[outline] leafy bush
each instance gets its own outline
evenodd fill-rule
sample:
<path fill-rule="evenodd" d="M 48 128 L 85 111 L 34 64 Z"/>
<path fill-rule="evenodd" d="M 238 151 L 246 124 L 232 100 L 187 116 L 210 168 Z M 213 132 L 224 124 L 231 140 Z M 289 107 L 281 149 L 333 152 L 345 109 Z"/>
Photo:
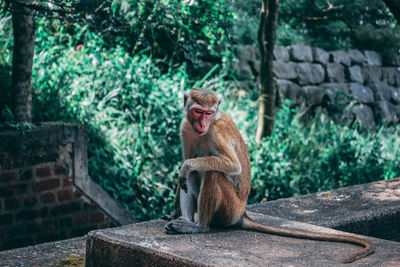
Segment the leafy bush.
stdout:
<path fill-rule="evenodd" d="M 398 24 L 383 2 L 379 0 L 362 1 L 346 0 L 327 1 L 323 0 L 284 0 L 280 2 L 278 25 L 276 35 L 278 45 L 306 44 L 330 50 L 354 48 L 365 50 L 374 50 L 385 55 L 392 55 L 399 50 L 400 33 Z M 256 44 L 261 1 L 257 0 L 242 1 L 238 0 L 229 0 L 229 7 L 234 12 L 233 21 L 233 35 L 236 42 L 242 44 Z"/>
<path fill-rule="evenodd" d="M 10 88 L 11 82 L 11 63 L 10 56 L 11 58 L 10 48 L 12 47 L 13 41 L 11 22 L 11 16 L 3 16 L 0 11 L 0 75 L 0 122 L 4 121 L 10 117 L 9 106 L 10 101 L 11 103 L 11 92 Z"/>
<path fill-rule="evenodd" d="M 181 68 L 162 75 L 146 55 L 131 56 L 121 47 L 107 50 L 101 46 L 102 40 L 86 31 L 91 37 L 84 45 L 65 47 L 54 44 L 57 40 L 52 37 L 47 39 L 48 49 L 42 49 L 36 55 L 33 72 L 34 106 L 35 120 L 79 120 L 87 126 L 89 141 L 89 174 L 139 219 L 154 217 L 167 212 L 168 204 L 172 202 L 174 182 L 181 157 L 178 131 L 181 115 L 181 98 L 187 77 Z"/>
<path fill-rule="evenodd" d="M 232 15 L 224 1 L 202 1 L 150 0 L 146 1 L 134 0 L 115 0 L 109 2 L 103 10 L 101 20 L 97 20 L 96 27 L 91 27 L 100 33 L 109 46 L 122 45 L 131 55 L 141 51 L 155 58 L 164 59 L 157 62 L 164 70 L 172 66 L 180 65 L 185 61 L 192 75 L 204 75 L 203 70 L 205 66 L 204 61 L 216 63 L 220 63 L 228 51 L 224 51 L 229 45 L 229 31 L 232 25 Z M 99 28 L 104 29 L 99 32 Z"/>
<path fill-rule="evenodd" d="M 400 175 L 400 140 L 397 128 L 382 126 L 376 130 L 368 130 L 359 125 L 355 125 L 350 127 L 337 125 L 323 115 L 317 115 L 315 119 L 305 125 L 299 121 L 300 115 L 286 105 L 278 114 L 275 129 L 272 137 L 265 139 L 260 147 L 256 149 L 255 144 L 251 144 L 253 190 L 249 199 L 251 203 L 267 200 L 332 189 L 340 187 L 376 181 L 382 179 L 390 179 Z"/>

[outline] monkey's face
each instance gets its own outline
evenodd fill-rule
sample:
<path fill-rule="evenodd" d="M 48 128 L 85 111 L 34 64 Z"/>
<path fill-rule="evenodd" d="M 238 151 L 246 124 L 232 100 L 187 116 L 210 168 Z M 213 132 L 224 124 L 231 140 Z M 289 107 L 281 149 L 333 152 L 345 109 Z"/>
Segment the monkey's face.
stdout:
<path fill-rule="evenodd" d="M 191 120 L 190 120 L 194 129 L 197 133 L 199 136 L 204 135 L 208 132 L 210 125 L 210 124 L 213 120 L 216 112 L 216 108 L 214 106 L 210 107 L 206 107 L 196 104 L 194 104 L 190 109 L 190 114 Z"/>

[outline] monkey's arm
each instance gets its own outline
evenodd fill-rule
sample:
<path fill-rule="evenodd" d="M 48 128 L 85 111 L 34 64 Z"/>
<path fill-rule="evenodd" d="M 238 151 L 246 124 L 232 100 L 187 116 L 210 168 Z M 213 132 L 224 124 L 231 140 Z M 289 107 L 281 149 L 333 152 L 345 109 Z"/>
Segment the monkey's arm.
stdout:
<path fill-rule="evenodd" d="M 240 162 L 235 149 L 235 142 L 233 138 L 226 137 L 221 134 L 215 134 L 214 139 L 215 141 L 211 145 L 215 156 L 211 156 L 194 158 L 187 159 L 183 164 L 180 171 L 180 176 L 179 174 L 181 188 L 186 191 L 186 181 L 189 177 L 192 172 L 195 171 L 203 172 L 210 171 L 215 171 L 220 172 L 225 174 L 235 188 L 237 187 L 236 181 L 233 181 L 232 178 L 240 174 L 242 170 Z"/>

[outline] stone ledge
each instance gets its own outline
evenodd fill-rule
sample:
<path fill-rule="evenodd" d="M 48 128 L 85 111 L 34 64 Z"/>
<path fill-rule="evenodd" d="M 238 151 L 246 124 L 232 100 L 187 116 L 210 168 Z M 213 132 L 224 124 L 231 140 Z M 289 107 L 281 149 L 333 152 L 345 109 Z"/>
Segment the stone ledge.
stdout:
<path fill-rule="evenodd" d="M 20 130 L 11 129 L 5 130 L 1 130 L 0 135 L 0 151 L 19 151 L 30 148 L 35 147 L 40 147 L 54 145 L 64 145 L 75 142 L 79 129 L 78 124 L 70 123 L 62 123 L 51 122 L 47 123 L 41 123 L 35 128 Z"/>
<path fill-rule="evenodd" d="M 85 244 L 86 236 L 60 241 L 45 243 L 33 246 L 9 250 L 0 252 L 0 266 L 4 267 L 27 266 L 38 266 L 43 267 L 50 266 L 82 266 L 80 265 L 72 265 L 71 262 L 79 262 L 83 264 L 85 257 Z"/>
<path fill-rule="evenodd" d="M 359 185 L 323 192 L 285 199 L 281 199 L 253 205 L 248 205 L 247 210 L 255 212 L 265 214 L 291 220 L 322 226 L 353 233 L 391 240 L 400 240 L 400 178 Z"/>
<path fill-rule="evenodd" d="M 376 252 L 366 258 L 361 259 L 351 264 L 341 264 L 341 259 L 351 251 L 358 249 L 355 245 L 298 239 L 241 230 L 232 230 L 216 231 L 204 234 L 186 235 L 167 235 L 164 231 L 165 221 L 157 220 L 148 222 L 134 224 L 110 229 L 93 231 L 88 234 L 86 256 L 86 266 L 90 267 L 113 266 L 343 266 L 398 266 L 400 262 L 400 243 L 368 237 L 364 237 L 373 242 L 377 247 Z M 266 224 L 283 226 L 289 228 L 313 230 L 329 233 L 344 233 L 331 229 L 287 220 L 260 214 L 251 213 L 250 215 L 258 221 Z"/>
<path fill-rule="evenodd" d="M 165 221 L 158 220 L 107 230 L 94 231 L 89 233 L 87 241 L 87 266 L 122 266 L 129 263 L 135 265 L 197 266 L 222 265 L 243 265 L 250 266 L 271 265 L 286 266 L 290 265 L 309 266 L 339 266 L 341 258 L 350 251 L 358 248 L 353 245 L 289 238 L 266 234 L 232 230 L 194 235 L 179 235 L 171 236 L 164 233 Z M 395 240 L 399 237 L 400 195 L 400 178 L 387 181 L 383 181 L 303 196 L 262 203 L 248 206 L 249 210 L 271 215 L 251 214 L 259 221 L 269 224 L 295 228 L 303 228 L 325 232 L 335 232 L 335 230 L 322 227 L 323 226 Z M 364 259 L 357 261 L 349 266 L 400 266 L 400 243 L 367 237 L 377 245 L 376 253 Z M 312 223 L 320 226 L 305 224 L 300 222 Z"/>
<path fill-rule="evenodd" d="M 134 266 L 135 264 L 177 266 L 238 265 L 248 266 L 252 265 L 273 266 L 338 266 L 343 254 L 358 249 L 353 245 L 288 238 L 259 233 L 233 230 L 194 235 L 164 235 L 165 221 L 156 220 L 127 226 L 91 232 L 87 241 L 88 266 Z M 324 192 L 247 206 L 249 210 L 272 215 L 277 217 L 259 215 L 252 213 L 252 217 L 262 222 L 289 227 L 303 227 L 325 231 L 334 232 L 334 230 L 290 221 L 295 220 L 358 233 L 371 234 L 381 233 L 385 237 L 396 237 L 400 230 L 399 210 L 400 206 L 400 178 L 361 185 Z M 0 266 L 15 266 L 22 261 L 26 264 L 21 266 L 54 266 L 54 261 L 60 261 L 72 255 L 85 256 L 85 237 L 0 252 Z M 347 266 L 400 266 L 400 243 L 367 237 L 378 247 L 376 253 Z M 243 249 L 237 248 L 239 243 Z"/>

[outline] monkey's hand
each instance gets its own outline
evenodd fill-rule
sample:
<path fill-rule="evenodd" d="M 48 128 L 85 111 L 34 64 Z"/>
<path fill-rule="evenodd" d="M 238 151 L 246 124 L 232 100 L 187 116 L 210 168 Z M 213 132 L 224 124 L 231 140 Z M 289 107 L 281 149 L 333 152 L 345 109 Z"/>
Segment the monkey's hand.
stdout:
<path fill-rule="evenodd" d="M 191 165 L 189 161 L 190 160 L 186 160 L 183 164 L 180 171 L 179 178 L 179 182 L 181 189 L 183 189 L 186 194 L 188 190 L 187 185 L 187 181 L 189 178 L 190 174 L 192 170 Z"/>

